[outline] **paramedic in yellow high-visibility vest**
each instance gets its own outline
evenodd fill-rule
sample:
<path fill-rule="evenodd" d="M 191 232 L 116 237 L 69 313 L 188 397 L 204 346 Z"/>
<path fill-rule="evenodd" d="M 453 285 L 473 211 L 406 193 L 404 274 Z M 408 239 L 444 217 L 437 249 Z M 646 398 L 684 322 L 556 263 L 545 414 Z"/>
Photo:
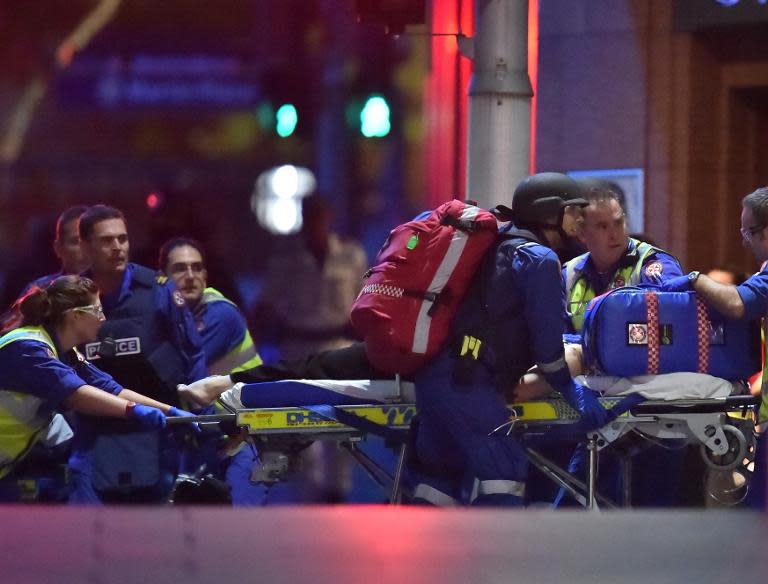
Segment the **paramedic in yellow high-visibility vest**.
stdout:
<path fill-rule="evenodd" d="M 571 332 L 581 332 L 586 306 L 595 297 L 613 288 L 651 284 L 660 284 L 668 279 L 683 275 L 682 269 L 677 259 L 668 253 L 648 243 L 628 237 L 625 216 L 616 193 L 606 188 L 590 188 L 583 194 L 589 205 L 585 209 L 584 223 L 580 237 L 588 252 L 568 261 L 563 269 L 568 317 L 568 327 Z"/>
<path fill-rule="evenodd" d="M 4 500 L 18 500 L 19 494 L 13 470 L 39 440 L 52 445 L 71 439 L 72 431 L 56 410 L 70 408 L 82 414 L 133 420 L 139 429 L 159 429 L 165 426 L 166 415 L 190 415 L 167 404 L 156 401 L 123 387 L 110 376 L 85 360 L 75 347 L 96 338 L 98 331 L 105 319 L 96 284 L 88 278 L 71 275 L 57 278 L 45 288 L 34 288 L 15 304 L 16 318 L 0 338 L 0 497 Z"/>

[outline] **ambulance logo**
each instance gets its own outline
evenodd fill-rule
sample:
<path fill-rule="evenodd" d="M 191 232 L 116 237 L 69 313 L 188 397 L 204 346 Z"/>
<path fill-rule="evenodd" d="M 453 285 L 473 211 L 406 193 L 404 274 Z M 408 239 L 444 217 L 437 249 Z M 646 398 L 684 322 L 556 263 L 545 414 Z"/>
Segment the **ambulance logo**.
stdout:
<path fill-rule="evenodd" d="M 663 272 L 663 268 L 662 263 L 658 261 L 655 261 L 646 266 L 645 271 L 646 276 L 650 278 L 657 278 L 661 276 Z"/>
<path fill-rule="evenodd" d="M 647 324 L 631 323 L 628 326 L 628 344 L 633 345 L 647 345 L 648 341 L 647 334 Z"/>
<path fill-rule="evenodd" d="M 175 304 L 179 307 L 183 307 L 185 305 L 185 301 L 180 291 L 178 290 L 174 290 L 172 294 L 173 300 Z"/>

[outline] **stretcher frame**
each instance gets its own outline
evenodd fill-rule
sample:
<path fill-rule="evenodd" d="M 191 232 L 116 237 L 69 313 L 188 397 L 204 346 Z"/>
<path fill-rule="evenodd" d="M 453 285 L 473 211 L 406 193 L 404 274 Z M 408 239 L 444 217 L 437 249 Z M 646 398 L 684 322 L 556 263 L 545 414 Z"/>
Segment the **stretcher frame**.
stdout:
<path fill-rule="evenodd" d="M 660 439 L 685 439 L 687 443 L 700 444 L 707 465 L 720 470 L 735 469 L 754 454 L 754 427 L 759 398 L 751 396 L 730 396 L 723 398 L 664 401 L 649 400 L 636 405 L 603 428 L 589 433 L 585 437 L 588 453 L 587 482 L 582 481 L 543 456 L 533 446 L 524 446 L 530 461 L 549 478 L 572 494 L 579 503 L 589 510 L 597 510 L 602 506 L 612 508 L 619 506 L 597 493 L 597 472 L 600 452 L 633 430 Z M 228 422 L 257 437 L 292 436 L 307 440 L 337 440 L 355 459 L 376 483 L 390 490 L 389 501 L 394 504 L 400 503 L 402 495 L 402 474 L 408 451 L 407 433 L 418 408 L 412 403 L 382 403 L 376 404 L 333 406 L 340 410 L 382 427 L 400 438 L 401 443 L 394 475 L 389 473 L 355 446 L 369 432 L 343 423 L 317 412 L 315 407 L 244 408 L 221 414 L 168 418 L 168 424 L 197 422 L 202 424 Z M 510 421 L 501 430 L 522 438 L 528 434 L 543 435 L 559 426 L 577 422 L 580 415 L 561 398 L 510 404 Z M 608 410 L 622 401 L 623 397 L 602 397 L 599 402 Z M 625 492 L 623 498 L 626 506 L 632 493 Z"/>

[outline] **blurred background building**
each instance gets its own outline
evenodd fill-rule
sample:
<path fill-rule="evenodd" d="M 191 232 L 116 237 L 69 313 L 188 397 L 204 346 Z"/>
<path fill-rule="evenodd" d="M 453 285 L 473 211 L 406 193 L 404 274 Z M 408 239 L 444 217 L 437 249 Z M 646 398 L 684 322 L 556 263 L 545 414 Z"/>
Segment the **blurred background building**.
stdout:
<path fill-rule="evenodd" d="M 51 272 L 57 266 L 49 247 L 55 216 L 70 204 L 104 202 L 124 209 L 131 225 L 133 259 L 154 266 L 159 243 L 181 233 L 200 238 L 210 251 L 211 280 L 247 307 L 258 299 L 260 276 L 270 255 L 293 236 L 271 231 L 257 220 L 257 199 L 269 173 L 286 164 L 309 170 L 313 187 L 333 203 L 336 232 L 360 240 L 371 257 L 392 227 L 422 209 L 466 193 L 467 88 L 472 63 L 459 54 L 455 34 L 472 35 L 474 3 L 470 0 L 395 1 L 391 0 L 167 0 L 158 3 L 145 0 L 1 0 L 0 15 L 0 287 L 6 303 L 31 276 Z M 620 183 L 633 205 L 633 225 L 697 270 L 725 264 L 752 271 L 752 261 L 741 249 L 737 230 L 740 197 L 768 181 L 768 4 L 760 0 L 529 0 L 529 71 L 534 88 L 532 169 L 602 175 Z M 370 16 L 377 11 L 399 11 L 404 21 L 424 22 L 386 28 Z"/>

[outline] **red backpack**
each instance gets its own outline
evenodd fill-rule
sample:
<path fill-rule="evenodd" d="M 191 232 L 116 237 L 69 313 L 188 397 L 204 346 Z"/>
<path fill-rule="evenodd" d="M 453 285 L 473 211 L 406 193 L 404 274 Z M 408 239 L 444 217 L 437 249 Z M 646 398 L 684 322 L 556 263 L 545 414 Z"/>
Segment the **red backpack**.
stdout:
<path fill-rule="evenodd" d="M 377 256 L 375 264 L 366 274 L 364 285 L 352 307 L 351 320 L 354 327 L 364 340 L 367 357 L 373 366 L 386 373 L 408 374 L 421 367 L 443 347 L 448 336 L 451 323 L 483 257 L 497 239 L 498 223 L 493 213 L 456 199 L 442 205 L 425 217 L 397 226 L 389 235 Z"/>

